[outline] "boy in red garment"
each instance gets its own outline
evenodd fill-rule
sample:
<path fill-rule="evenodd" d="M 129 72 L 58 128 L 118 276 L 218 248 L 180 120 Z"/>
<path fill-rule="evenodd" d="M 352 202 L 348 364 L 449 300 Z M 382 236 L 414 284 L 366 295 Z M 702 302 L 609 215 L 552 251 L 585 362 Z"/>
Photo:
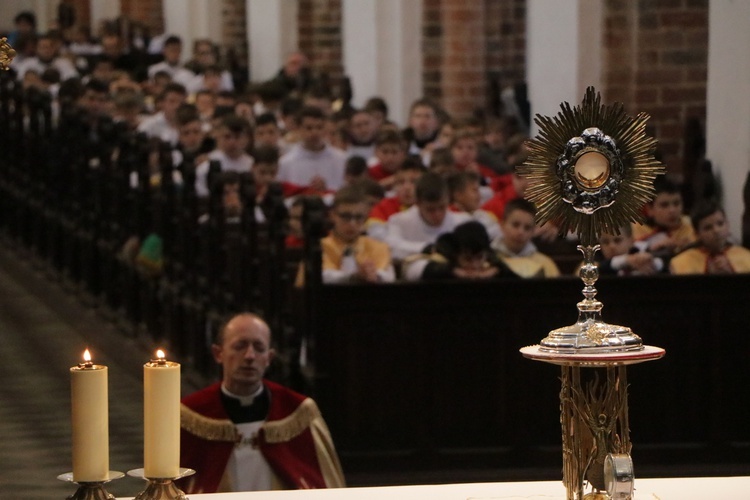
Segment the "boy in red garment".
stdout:
<path fill-rule="evenodd" d="M 212 350 L 215 359 L 223 368 L 222 380 L 183 399 L 181 409 L 181 465 L 195 470 L 196 474 L 185 479 L 181 486 L 187 494 L 296 488 L 303 489 L 345 486 L 343 474 L 327 427 L 314 401 L 262 377 L 274 356 L 269 326 L 255 314 L 243 313 L 231 318 L 221 329 Z"/>
<path fill-rule="evenodd" d="M 403 163 L 394 176 L 395 180 L 394 185 L 395 196 L 384 198 L 372 208 L 365 226 L 367 235 L 383 242 L 387 231 L 386 224 L 390 217 L 411 207 L 416 202 L 416 183 L 425 170 L 418 158 L 408 157 Z"/>
<path fill-rule="evenodd" d="M 468 171 L 478 173 L 482 180 L 482 185 L 490 187 L 497 174 L 488 167 L 477 162 L 478 152 L 478 147 L 476 135 L 471 129 L 463 128 L 456 131 L 450 143 L 450 148 L 456 170 L 461 171 Z"/>
<path fill-rule="evenodd" d="M 371 178 L 378 182 L 387 190 L 392 189 L 395 182 L 395 174 L 406 158 L 406 143 L 399 133 L 393 130 L 386 129 L 380 132 L 377 137 L 375 143 L 375 153 L 378 163 L 369 168 L 369 174 Z"/>

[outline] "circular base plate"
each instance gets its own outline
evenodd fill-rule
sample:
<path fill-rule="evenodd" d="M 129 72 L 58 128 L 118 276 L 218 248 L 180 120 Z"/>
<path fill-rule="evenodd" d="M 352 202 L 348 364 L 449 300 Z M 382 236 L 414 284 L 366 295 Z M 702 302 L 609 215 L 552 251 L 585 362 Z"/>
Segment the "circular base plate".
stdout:
<path fill-rule="evenodd" d="M 56 479 L 68 482 L 75 482 L 79 484 L 94 483 L 104 483 L 118 479 L 122 478 L 125 474 L 119 471 L 108 471 L 108 477 L 99 481 L 76 481 L 73 476 L 73 472 L 64 473 L 56 477 L 58 478 Z"/>
<path fill-rule="evenodd" d="M 636 364 L 647 361 L 658 359 L 664 356 L 666 351 L 663 348 L 651 346 L 644 346 L 643 350 L 606 353 L 598 353 L 600 354 L 586 352 L 578 353 L 556 353 L 541 351 L 539 345 L 525 347 L 519 350 L 524 357 L 535 360 L 563 366 L 586 366 L 593 367 Z"/>
<path fill-rule="evenodd" d="M 133 469 L 127 472 L 128 476 L 142 479 L 147 480 L 176 480 L 195 474 L 195 470 L 187 468 L 178 468 L 178 475 L 174 477 L 164 478 L 151 478 L 145 476 L 145 471 L 142 467 L 137 469 Z"/>

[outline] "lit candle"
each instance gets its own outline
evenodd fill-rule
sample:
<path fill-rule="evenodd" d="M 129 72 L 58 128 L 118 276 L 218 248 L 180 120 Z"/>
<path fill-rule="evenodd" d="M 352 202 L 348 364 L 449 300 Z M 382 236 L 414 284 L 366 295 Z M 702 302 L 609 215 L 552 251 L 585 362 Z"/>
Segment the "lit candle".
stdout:
<path fill-rule="evenodd" d="M 166 361 L 164 351 L 158 350 L 156 359 L 152 360 L 144 365 L 144 476 L 148 478 L 173 478 L 178 476 L 179 472 L 180 438 L 180 363 Z"/>
<path fill-rule="evenodd" d="M 72 429 L 73 461 L 73 480 L 77 482 L 94 482 L 107 480 L 109 475 L 108 399 L 108 370 L 106 366 L 93 364 L 88 349 L 84 353 L 84 362 L 70 368 L 71 380 Z"/>

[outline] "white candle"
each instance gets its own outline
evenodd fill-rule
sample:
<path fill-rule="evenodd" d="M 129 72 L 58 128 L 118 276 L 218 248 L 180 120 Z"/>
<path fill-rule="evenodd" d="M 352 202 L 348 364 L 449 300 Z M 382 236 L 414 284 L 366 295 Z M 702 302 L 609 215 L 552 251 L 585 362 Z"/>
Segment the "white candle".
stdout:
<path fill-rule="evenodd" d="M 107 480 L 109 475 L 108 397 L 108 370 L 106 366 L 93 364 L 88 349 L 84 353 L 85 362 L 70 368 L 71 384 L 73 480 L 77 482 L 94 482 Z"/>
<path fill-rule="evenodd" d="M 148 478 L 173 478 L 178 476 L 179 472 L 180 438 L 180 364 L 166 360 L 163 352 L 159 349 L 156 359 L 144 365 L 144 475 Z"/>

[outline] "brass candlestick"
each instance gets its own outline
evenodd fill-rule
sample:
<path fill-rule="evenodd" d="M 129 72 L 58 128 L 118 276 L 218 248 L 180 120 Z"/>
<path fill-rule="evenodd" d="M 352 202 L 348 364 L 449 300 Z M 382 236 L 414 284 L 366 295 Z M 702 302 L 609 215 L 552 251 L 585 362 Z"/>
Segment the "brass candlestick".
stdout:
<path fill-rule="evenodd" d="M 136 477 L 148 481 L 148 485 L 144 490 L 134 497 L 137 500 L 189 500 L 183 491 L 178 488 L 174 481 L 195 474 L 194 470 L 186 468 L 180 468 L 177 476 L 170 478 L 147 478 L 144 473 L 144 468 L 129 470 L 128 475 L 132 477 Z"/>
<path fill-rule="evenodd" d="M 578 319 L 575 324 L 554 330 L 537 345 L 523 348 L 520 352 L 527 358 L 559 365 L 562 369 L 560 398 L 563 462 L 563 478 L 568 500 L 625 500 L 632 497 L 634 479 L 628 414 L 626 365 L 659 359 L 666 352 L 661 348 L 643 345 L 641 338 L 629 328 L 605 323 L 601 317 L 602 303 L 595 298 L 598 270 L 594 257 L 601 233 L 618 234 L 627 223 L 642 222 L 641 208 L 654 196 L 653 179 L 664 172 L 664 167 L 653 157 L 656 141 L 644 134 L 648 115 L 641 113 L 635 119 L 625 114 L 623 105 L 604 106 L 594 88 L 588 88 L 580 106 L 561 105 L 562 111 L 555 117 L 536 116 L 535 121 L 540 129 L 539 137 L 529 142 L 529 158 L 517 171 L 529 179 L 526 197 L 538 206 L 537 223 L 553 222 L 563 233 L 573 232 L 578 234 L 585 259 L 580 274 L 584 284 L 584 300 L 578 303 Z M 592 485 L 593 491 L 584 494 L 586 484 Z M 600 368 L 584 371 L 580 368 Z"/>
<path fill-rule="evenodd" d="M 67 497 L 67 500 L 115 500 L 115 497 L 106 491 L 104 485 L 109 482 L 124 477 L 123 472 L 113 471 L 109 471 L 107 480 L 98 481 L 75 481 L 72 472 L 61 474 L 57 479 L 68 482 L 73 482 L 79 485 L 77 491 L 72 495 Z"/>

